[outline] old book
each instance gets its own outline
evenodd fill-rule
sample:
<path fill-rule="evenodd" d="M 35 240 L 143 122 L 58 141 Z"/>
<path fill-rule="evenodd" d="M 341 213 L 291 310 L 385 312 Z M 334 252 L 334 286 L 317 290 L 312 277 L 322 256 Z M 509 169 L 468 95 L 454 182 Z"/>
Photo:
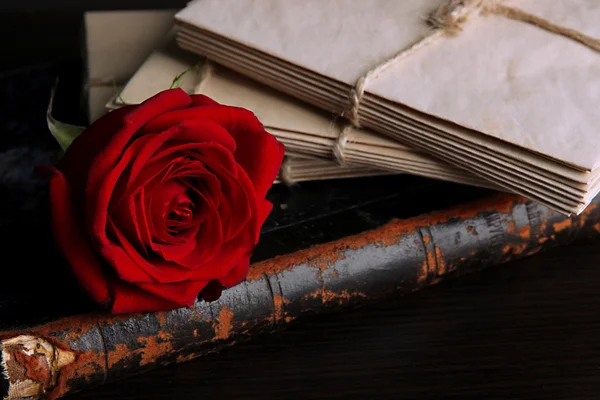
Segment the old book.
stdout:
<path fill-rule="evenodd" d="M 173 19 L 176 10 L 137 10 L 113 11 L 88 11 L 84 14 L 85 34 L 85 52 L 88 95 L 88 121 L 93 121 L 105 113 L 105 104 L 115 93 L 115 86 L 123 85 L 133 74 L 156 47 L 163 44 L 168 33 L 172 29 Z"/>
<path fill-rule="evenodd" d="M 186 91 L 205 94 L 224 104 L 239 106 L 252 110 L 264 124 L 267 130 L 277 137 L 286 147 L 288 152 L 336 160 L 345 166 L 336 172 L 333 164 L 315 160 L 312 167 L 298 172 L 297 177 L 301 180 L 324 179 L 328 176 L 363 176 L 377 170 L 411 174 L 484 187 L 498 187 L 480 178 L 419 151 L 364 129 L 354 129 L 332 115 L 258 83 L 230 70 L 198 58 L 177 48 L 173 44 L 169 44 L 153 53 L 127 83 L 120 94 L 107 103 L 107 107 L 112 108 L 138 103 L 170 86 L 173 79 L 184 71 L 191 71 L 182 77 L 180 83 Z M 307 167 L 311 162 L 306 160 L 301 162 L 288 164 L 288 171 L 291 177 L 295 165 Z M 329 169 L 320 173 L 319 168 L 327 165 Z"/>
<path fill-rule="evenodd" d="M 597 72 L 600 48 L 600 4 L 594 0 L 574 0 L 555 2 L 540 0 L 467 0 L 423 0 L 407 2 L 388 0 L 325 2 L 314 0 L 299 2 L 283 2 L 276 0 L 196 0 L 175 16 L 179 26 L 178 43 L 182 48 L 203 55 L 266 84 L 334 113 L 343 115 L 357 126 L 365 126 L 427 152 L 513 192 L 522 194 L 567 214 L 581 212 L 600 190 L 600 146 L 598 102 L 600 98 L 600 76 Z"/>
<path fill-rule="evenodd" d="M 73 316 L 40 325 L 0 331 L 0 344 L 5 394 L 8 399 L 55 398 L 166 364 L 187 361 L 259 334 L 283 328 L 291 322 L 311 314 L 327 312 L 367 303 L 396 293 L 409 293 L 440 281 L 538 252 L 580 237 L 599 234 L 600 208 L 595 203 L 579 216 L 565 217 L 541 205 L 513 195 L 504 194 L 427 215 L 391 222 L 369 231 L 303 250 L 253 263 L 246 282 L 225 291 L 217 302 L 198 301 L 192 307 L 165 312 L 113 316 L 98 313 Z"/>

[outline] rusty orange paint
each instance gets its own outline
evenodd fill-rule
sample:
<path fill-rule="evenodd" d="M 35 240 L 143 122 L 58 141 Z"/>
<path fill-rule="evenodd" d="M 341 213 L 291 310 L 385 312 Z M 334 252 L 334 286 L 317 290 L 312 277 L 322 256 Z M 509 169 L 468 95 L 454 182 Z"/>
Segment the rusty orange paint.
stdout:
<path fill-rule="evenodd" d="M 170 334 L 161 331 L 157 336 L 139 337 L 138 342 L 144 346 L 142 349 L 134 351 L 141 353 L 140 366 L 151 364 L 157 361 L 160 356 L 170 353 L 172 350 L 172 343 L 169 339 Z"/>
<path fill-rule="evenodd" d="M 433 269 L 436 264 L 437 259 L 436 258 L 437 254 L 436 254 L 435 250 L 432 251 L 428 249 L 425 249 L 426 255 L 426 261 L 428 266 L 428 270 Z"/>
<path fill-rule="evenodd" d="M 18 372 L 24 376 L 19 379 L 22 380 L 27 378 L 37 382 L 50 382 L 51 378 L 51 371 L 45 356 L 39 354 L 30 356 L 26 355 L 21 351 L 17 351 L 11 354 L 18 361 L 18 365 L 23 368 Z M 13 374 L 13 380 L 15 377 Z"/>
<path fill-rule="evenodd" d="M 564 221 L 554 223 L 553 226 L 555 233 L 557 233 L 565 229 L 570 229 L 572 225 L 572 221 L 573 220 L 569 219 L 562 220 Z"/>
<path fill-rule="evenodd" d="M 440 276 L 446 274 L 447 270 L 446 264 L 445 260 L 441 251 L 437 246 L 435 249 L 436 262 L 437 268 L 437 275 Z"/>
<path fill-rule="evenodd" d="M 115 344 L 115 350 L 108 351 L 107 355 L 108 367 L 110 369 L 116 364 L 126 358 L 130 355 L 130 350 L 128 346 L 124 344 Z"/>
<path fill-rule="evenodd" d="M 540 246 L 536 247 L 534 247 L 534 248 L 530 250 L 525 253 L 526 256 L 530 256 L 536 254 L 542 250 L 542 247 Z"/>
<path fill-rule="evenodd" d="M 506 232 L 510 234 L 514 233 L 516 230 L 516 226 L 515 222 L 511 220 L 512 221 L 508 221 L 506 229 Z"/>
<path fill-rule="evenodd" d="M 520 255 L 528 248 L 528 244 L 526 243 L 524 243 L 519 245 L 513 246 L 513 248 L 512 253 L 515 255 Z"/>
<path fill-rule="evenodd" d="M 338 302 L 341 304 L 349 300 L 354 297 L 366 297 L 365 293 L 357 292 L 351 292 L 347 290 L 344 290 L 339 293 L 323 288 L 320 288 L 311 293 L 308 294 L 304 297 L 311 298 L 320 298 L 323 303 Z"/>
<path fill-rule="evenodd" d="M 522 227 L 519 232 L 520 237 L 524 240 L 528 240 L 531 236 L 531 228 L 528 224 L 527 226 Z"/>
<path fill-rule="evenodd" d="M 426 282 L 428 277 L 429 271 L 428 263 L 426 259 L 422 264 L 417 277 L 417 281 L 421 283 L 422 283 Z"/>
<path fill-rule="evenodd" d="M 478 236 L 478 232 L 476 228 L 474 226 L 470 225 L 469 224 L 466 228 L 467 232 L 471 233 L 475 236 Z"/>
<path fill-rule="evenodd" d="M 509 254 L 514 255 L 521 255 L 524 251 L 528 249 L 529 245 L 528 243 L 521 243 L 523 244 L 513 245 L 508 244 L 503 247 L 502 252 L 505 255 Z"/>
<path fill-rule="evenodd" d="M 201 313 L 199 312 L 197 308 L 194 308 L 192 313 L 191 314 L 189 318 L 189 320 L 194 320 L 201 321 L 203 317 Z"/>
<path fill-rule="evenodd" d="M 217 318 L 213 326 L 215 333 L 214 340 L 220 340 L 227 339 L 230 335 L 232 328 L 232 320 L 234 315 L 232 311 L 228 307 L 224 305 L 221 309 Z"/>
<path fill-rule="evenodd" d="M 193 354 L 184 355 L 180 355 L 176 358 L 176 362 L 178 363 L 187 362 L 199 357 L 201 355 L 199 354 L 191 353 Z"/>
<path fill-rule="evenodd" d="M 430 241 L 430 237 L 427 235 L 423 235 L 423 242 L 426 247 L 428 245 Z"/>
<path fill-rule="evenodd" d="M 330 267 L 332 265 L 336 263 L 336 262 L 345 258 L 344 253 L 346 249 L 342 248 L 342 249 L 339 248 L 334 250 L 334 252 L 330 254 L 321 254 L 318 256 L 311 259 L 308 264 L 319 269 L 323 271 Z"/>
<path fill-rule="evenodd" d="M 48 398 L 52 400 L 62 396 L 62 394 L 68 392 L 70 389 L 68 385 L 68 378 L 71 377 L 81 376 L 86 377 L 90 376 L 97 371 L 102 371 L 106 374 L 106 366 L 104 360 L 104 356 L 98 354 L 92 351 L 76 353 L 76 359 L 74 363 L 67 365 L 61 369 L 61 372 L 56 386 L 49 395 Z"/>
<path fill-rule="evenodd" d="M 274 308 L 274 314 L 275 322 L 279 322 L 280 321 L 284 318 L 285 314 L 284 306 L 287 302 L 287 301 L 283 296 L 279 295 L 275 295 L 273 296 Z"/>
<path fill-rule="evenodd" d="M 161 326 L 165 325 L 167 321 L 166 322 L 166 317 L 167 313 L 163 311 L 162 312 L 158 312 L 156 315 L 159 322 Z"/>

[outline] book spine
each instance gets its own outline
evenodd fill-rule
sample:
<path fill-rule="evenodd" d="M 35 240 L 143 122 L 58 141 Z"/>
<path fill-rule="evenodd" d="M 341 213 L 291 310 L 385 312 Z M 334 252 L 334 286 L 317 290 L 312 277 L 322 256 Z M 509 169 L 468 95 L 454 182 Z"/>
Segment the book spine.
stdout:
<path fill-rule="evenodd" d="M 51 399 L 162 365 L 190 360 L 260 333 L 276 330 L 305 315 L 365 304 L 395 294 L 412 292 L 441 281 L 569 243 L 579 237 L 588 237 L 600 234 L 600 208 L 598 199 L 579 216 L 566 217 L 543 206 L 512 195 L 499 195 L 488 199 L 419 217 L 394 221 L 374 230 L 254 264 L 245 282 L 224 292 L 218 301 L 210 303 L 199 301 L 192 307 L 164 312 L 124 315 L 97 314 L 70 317 L 29 329 L 0 333 L 5 380 L 4 384 L 9 400 L 34 396 Z"/>

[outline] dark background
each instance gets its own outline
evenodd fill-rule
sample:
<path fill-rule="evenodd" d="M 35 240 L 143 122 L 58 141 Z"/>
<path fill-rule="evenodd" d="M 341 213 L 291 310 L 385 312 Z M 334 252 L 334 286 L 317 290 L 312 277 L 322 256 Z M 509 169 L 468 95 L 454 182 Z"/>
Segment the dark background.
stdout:
<path fill-rule="evenodd" d="M 599 398 L 600 368 L 600 242 L 581 242 L 569 247 L 555 250 L 426 289 L 418 293 L 346 313 L 322 316 L 298 322 L 285 332 L 258 338 L 196 361 L 161 369 L 77 395 L 72 399 L 187 399 L 208 398 L 241 399 L 593 399 Z M 72 2 L 40 1 L 0 2 L 0 34 L 2 38 L 2 60 L 0 72 L 4 79 L 15 78 L 13 91 L 26 90 L 37 75 L 26 72 L 50 65 L 75 65 L 69 73 L 77 75 L 81 52 L 82 9 L 178 8 L 185 5 L 185 1 L 162 1 L 126 2 L 113 0 Z M 11 91 L 3 93 L 0 119 L 41 111 L 11 108 Z M 446 197 L 458 196 L 456 186 L 443 186 Z M 10 209 L 2 212 L 3 230 L 10 217 Z M 17 136 L 21 127 L 11 126 L 8 132 Z M 43 151 L 26 157 L 51 157 Z M 4 161 L 9 150 L 2 147 Z M 4 230 L 2 237 L 7 240 L 10 233 Z"/>

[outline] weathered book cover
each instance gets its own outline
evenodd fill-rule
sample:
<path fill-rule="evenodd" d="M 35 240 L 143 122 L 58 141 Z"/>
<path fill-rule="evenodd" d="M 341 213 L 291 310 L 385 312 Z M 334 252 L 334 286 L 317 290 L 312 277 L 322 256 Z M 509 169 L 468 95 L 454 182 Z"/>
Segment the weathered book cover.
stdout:
<path fill-rule="evenodd" d="M 516 196 L 502 194 L 417 217 L 390 221 L 375 229 L 255 263 L 251 267 L 247 281 L 226 291 L 219 300 L 209 303 L 200 300 L 192 307 L 165 312 L 112 316 L 101 312 L 64 318 L 42 325 L 0 332 L 6 395 L 9 399 L 32 398 L 54 398 L 165 364 L 187 361 L 258 334 L 279 329 L 307 314 L 325 312 L 375 301 L 394 293 L 409 293 L 446 278 L 453 277 L 536 253 L 555 246 L 568 243 L 579 237 L 597 235 L 600 231 L 600 208 L 594 203 L 580 216 L 566 217 L 543 206 Z"/>

